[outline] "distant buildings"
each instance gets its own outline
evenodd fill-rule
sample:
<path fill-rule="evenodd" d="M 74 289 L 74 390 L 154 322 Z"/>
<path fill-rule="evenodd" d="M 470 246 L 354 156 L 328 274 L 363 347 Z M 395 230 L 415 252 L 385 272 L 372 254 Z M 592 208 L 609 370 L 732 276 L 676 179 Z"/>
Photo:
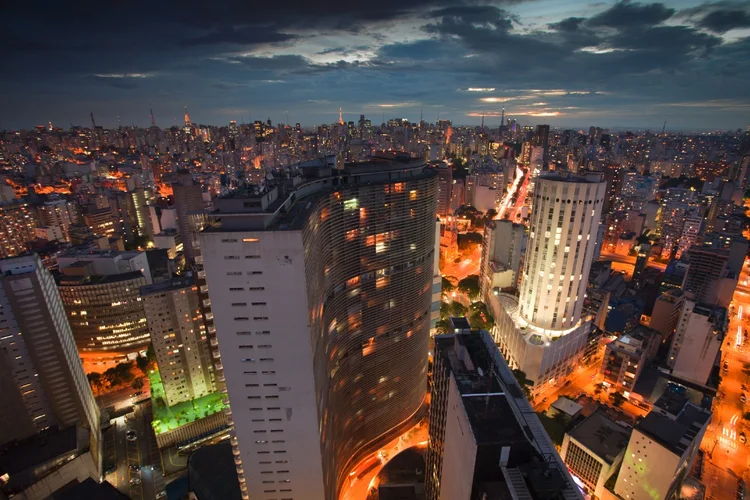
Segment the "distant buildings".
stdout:
<path fill-rule="evenodd" d="M 34 228 L 39 225 L 35 212 L 31 206 L 26 203 L 20 202 L 16 202 L 8 204 L 0 204 L 0 258 L 3 258 L 15 256 L 26 251 L 26 243 L 34 238 Z"/>
<path fill-rule="evenodd" d="M 658 332 L 647 327 L 640 326 L 615 340 L 607 344 L 601 366 L 600 372 L 606 385 L 612 386 L 617 390 L 632 391 L 647 360 L 655 355 L 661 338 Z"/>
<path fill-rule="evenodd" d="M 426 499 L 431 500 L 445 499 L 466 500 L 477 498 L 555 498 L 577 499 L 582 497 L 553 445 L 530 406 L 509 368 L 500 356 L 489 333 L 458 328 L 457 334 L 436 336 L 429 428 L 429 440 L 426 461 Z"/>

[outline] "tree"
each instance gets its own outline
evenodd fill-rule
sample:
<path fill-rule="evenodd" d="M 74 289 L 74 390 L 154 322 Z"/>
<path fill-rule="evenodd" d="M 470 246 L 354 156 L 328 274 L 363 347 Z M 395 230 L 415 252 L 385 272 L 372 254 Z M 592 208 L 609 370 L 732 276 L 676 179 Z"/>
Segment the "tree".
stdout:
<path fill-rule="evenodd" d="M 442 334 L 449 333 L 451 329 L 450 321 L 447 319 L 442 319 L 436 322 L 436 329 L 438 333 Z"/>
<path fill-rule="evenodd" d="M 471 250 L 474 246 L 482 243 L 483 237 L 481 233 L 471 232 L 457 234 L 457 243 L 459 250 L 463 251 L 467 251 Z"/>
<path fill-rule="evenodd" d="M 477 329 L 490 331 L 494 325 L 494 320 L 485 303 L 480 301 L 478 301 L 471 304 L 470 308 L 471 310 L 469 320 L 472 327 Z"/>
<path fill-rule="evenodd" d="M 446 320 L 450 317 L 451 313 L 450 303 L 446 302 L 441 302 L 440 307 L 440 317 L 442 320 Z"/>
<path fill-rule="evenodd" d="M 480 292 L 479 283 L 479 277 L 476 275 L 471 275 L 459 281 L 458 286 L 459 291 L 466 294 L 472 300 L 478 296 Z"/>
<path fill-rule="evenodd" d="M 150 364 L 151 364 L 147 356 L 138 356 L 136 359 L 136 364 L 139 370 L 145 374 L 147 374 L 148 369 Z"/>
<path fill-rule="evenodd" d="M 604 384 L 602 383 L 598 383 L 594 385 L 595 389 L 595 394 L 598 395 L 604 390 Z"/>
<path fill-rule="evenodd" d="M 132 381 L 131 386 L 133 389 L 138 390 L 142 389 L 144 386 L 143 378 L 141 377 L 137 377 Z"/>
<path fill-rule="evenodd" d="M 449 306 L 450 308 L 450 312 L 452 317 L 461 317 L 466 316 L 467 311 L 468 311 L 467 307 L 460 303 L 456 301 L 452 301 Z"/>
<path fill-rule="evenodd" d="M 615 407 L 619 407 L 623 404 L 626 399 L 620 392 L 612 392 L 614 393 L 610 394 L 610 399 L 612 399 L 612 403 Z"/>
<path fill-rule="evenodd" d="M 441 284 L 442 293 L 446 294 L 452 292 L 455 288 L 455 287 L 451 282 L 450 280 L 443 276 Z"/>
<path fill-rule="evenodd" d="M 88 379 L 90 384 L 94 390 L 94 392 L 100 392 L 104 387 L 105 381 L 101 373 L 93 372 L 86 375 Z"/>
<path fill-rule="evenodd" d="M 750 412 L 745 412 L 743 415 L 743 419 L 750 421 Z"/>

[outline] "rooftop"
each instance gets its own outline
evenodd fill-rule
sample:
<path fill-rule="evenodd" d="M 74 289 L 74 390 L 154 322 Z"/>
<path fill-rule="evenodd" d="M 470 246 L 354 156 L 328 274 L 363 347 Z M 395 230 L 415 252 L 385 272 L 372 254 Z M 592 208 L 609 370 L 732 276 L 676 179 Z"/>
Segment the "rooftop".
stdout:
<path fill-rule="evenodd" d="M 597 456 L 610 464 L 614 463 L 618 455 L 626 449 L 632 431 L 619 425 L 610 419 L 602 411 L 595 411 L 568 433 L 571 438 L 574 439 Z"/>
<path fill-rule="evenodd" d="M 55 277 L 57 282 L 58 286 L 97 286 L 110 284 L 139 279 L 140 278 L 144 279 L 144 275 L 139 271 L 131 271 L 123 273 L 103 276 L 99 275 L 92 275 L 84 276 L 68 275 L 56 273 Z"/>
<path fill-rule="evenodd" d="M 195 491 L 199 498 L 210 498 L 232 500 L 241 500 L 241 493 L 237 479 L 237 473 L 230 441 L 225 441 L 214 445 L 199 447 L 190 457 L 188 463 L 190 490 Z"/>
<path fill-rule="evenodd" d="M 7 472 L 11 477 L 26 470 L 55 459 L 63 455 L 77 451 L 77 430 L 75 425 L 61 430 L 53 429 L 47 432 L 20 441 L 7 444 L 0 452 L 0 475 Z"/>
<path fill-rule="evenodd" d="M 675 420 L 659 413 L 652 411 L 640 422 L 635 426 L 638 430 L 674 453 L 681 456 L 684 451 L 688 448 L 702 428 L 711 417 L 711 413 L 691 403 L 687 403 Z"/>
<path fill-rule="evenodd" d="M 148 285 L 141 287 L 141 295 L 143 296 L 171 291 L 195 286 L 195 279 L 191 276 L 182 276 L 180 277 L 176 277 L 164 282 Z"/>

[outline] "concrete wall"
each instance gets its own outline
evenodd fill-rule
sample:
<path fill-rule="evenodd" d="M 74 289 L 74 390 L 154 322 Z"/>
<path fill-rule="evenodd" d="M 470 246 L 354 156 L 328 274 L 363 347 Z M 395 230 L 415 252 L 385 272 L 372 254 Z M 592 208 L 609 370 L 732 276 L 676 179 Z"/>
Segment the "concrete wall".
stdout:
<path fill-rule="evenodd" d="M 477 447 L 474 441 L 470 422 L 464 408 L 459 391 L 454 378 L 451 376 L 448 396 L 443 461 L 439 496 L 440 500 L 470 500 L 472 489 Z"/>

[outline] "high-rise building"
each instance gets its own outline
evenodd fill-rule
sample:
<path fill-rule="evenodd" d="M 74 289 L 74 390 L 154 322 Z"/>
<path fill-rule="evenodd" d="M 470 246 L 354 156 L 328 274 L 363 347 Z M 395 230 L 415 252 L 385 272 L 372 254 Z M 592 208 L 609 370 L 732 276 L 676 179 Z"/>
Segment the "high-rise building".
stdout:
<path fill-rule="evenodd" d="M 684 221 L 681 235 L 677 247 L 677 251 L 674 257 L 678 259 L 689 250 L 692 245 L 696 243 L 704 220 L 703 215 L 693 208 L 686 216 Z"/>
<path fill-rule="evenodd" d="M 550 498 L 579 499 L 580 494 L 550 439 L 530 406 L 510 369 L 500 356 L 488 332 L 472 331 L 465 318 L 454 318 L 454 334 L 436 336 L 426 461 L 425 490 L 427 500 L 449 499 L 454 500 L 468 500 L 477 498 L 520 498 L 535 499 Z"/>
<path fill-rule="evenodd" d="M 681 288 L 675 288 L 666 291 L 657 298 L 654 305 L 649 326 L 655 330 L 660 332 L 663 340 L 669 338 L 675 331 L 686 298 L 685 293 Z"/>
<path fill-rule="evenodd" d="M 437 187 L 438 191 L 437 196 L 437 214 L 442 217 L 446 216 L 450 213 L 452 196 L 452 186 L 453 182 L 452 177 L 452 169 L 449 165 L 442 164 L 435 169 L 438 175 Z"/>
<path fill-rule="evenodd" d="M 550 125 L 537 125 L 534 135 L 533 142 L 535 148 L 540 148 L 542 152 L 541 156 L 542 162 L 542 170 L 549 170 L 549 143 Z"/>
<path fill-rule="evenodd" d="M 698 304 L 692 300 L 685 300 L 672 342 L 666 364 L 672 369 L 672 374 L 678 378 L 694 382 L 701 385 L 705 385 L 713 368 L 716 364 L 722 342 L 726 334 L 728 321 L 726 308 Z"/>
<path fill-rule="evenodd" d="M 526 241 L 525 226 L 506 220 L 493 220 L 487 222 L 484 229 L 480 267 L 480 285 L 481 297 L 485 297 L 496 288 L 513 288 L 517 286 L 524 253 L 526 249 Z"/>
<path fill-rule="evenodd" d="M 55 282 L 36 255 L 18 257 L 0 260 L 0 308 L 3 312 L 0 316 L 0 383 L 4 400 L 0 408 L 0 444 L 29 437 L 56 426 L 60 428 L 78 426 L 89 430 L 92 455 L 99 464 L 99 410 L 83 369 Z"/>
<path fill-rule="evenodd" d="M 177 210 L 178 228 L 183 244 L 184 254 L 187 261 L 192 263 L 195 260 L 196 254 L 195 248 L 196 244 L 197 232 L 192 215 L 204 211 L 205 205 L 203 201 L 201 186 L 193 181 L 192 176 L 189 171 L 182 171 L 178 173 L 178 182 L 172 185 L 173 191 L 175 207 Z"/>
<path fill-rule="evenodd" d="M 607 344 L 601 366 L 600 372 L 606 384 L 612 386 L 617 390 L 632 391 L 639 376 L 646 364 L 647 360 L 656 354 L 656 349 L 660 343 L 661 337 L 660 333 L 645 326 L 639 326 Z"/>
<path fill-rule="evenodd" d="M 74 203 L 66 200 L 59 199 L 59 200 L 48 201 L 38 207 L 40 221 L 43 226 L 59 227 L 62 232 L 65 241 L 71 241 L 69 232 L 70 226 L 80 223 L 80 218 L 78 212 Z"/>
<path fill-rule="evenodd" d="M 636 260 L 633 273 L 633 279 L 637 284 L 641 275 L 648 265 L 648 261 L 650 256 L 652 246 L 649 242 L 638 243 L 635 248 L 636 252 Z"/>
<path fill-rule="evenodd" d="M 423 161 L 402 156 L 376 157 L 365 163 L 346 164 L 336 171 L 323 163 L 309 162 L 284 172 L 292 179 L 243 188 L 217 200 L 211 223 L 200 235 L 201 252 L 212 306 L 218 342 L 217 381 L 226 383 L 234 429 L 235 454 L 244 495 L 254 499 L 303 496 L 309 499 L 334 499 L 347 480 L 351 465 L 409 427 L 425 398 L 435 242 L 436 175 Z M 284 459 L 284 468 L 267 466 L 267 460 Z"/>
<path fill-rule="evenodd" d="M 21 254 L 27 250 L 26 243 L 34 239 L 34 228 L 39 226 L 36 214 L 30 205 L 21 201 L 20 203 L 0 204 L 0 258 L 12 257 Z"/>
<path fill-rule="evenodd" d="M 591 323 L 582 314 L 589 272 L 592 263 L 602 206 L 606 195 L 606 184 L 598 173 L 585 176 L 546 174 L 537 178 L 520 290 L 519 298 L 502 293 L 490 296 L 489 305 L 496 318 L 496 325 L 493 333 L 501 351 L 513 368 L 519 368 L 534 385 L 533 394 L 538 394 L 544 382 L 552 382 L 570 373 L 585 347 Z"/>
<path fill-rule="evenodd" d="M 212 365 L 210 361 L 206 329 L 200 309 L 197 285 L 192 277 L 179 277 L 166 282 L 141 287 L 141 293 L 143 305 L 159 370 L 163 383 L 168 406 L 198 398 L 215 391 L 215 386 L 212 380 Z"/>
<path fill-rule="evenodd" d="M 710 305 L 719 305 L 723 307 L 729 307 L 737 282 L 737 276 L 729 272 L 728 266 L 730 251 L 722 248 L 708 248 L 695 245 L 690 248 L 688 254 L 689 264 L 683 287 L 685 291 L 692 293 L 695 302 Z"/>
<path fill-rule="evenodd" d="M 139 290 L 149 282 L 140 270 L 105 274 L 96 271 L 93 262 L 82 260 L 62 268 L 57 277 L 57 283 L 79 351 L 97 352 L 108 357 L 137 352 L 145 348 L 150 341 L 149 331 Z"/>
<path fill-rule="evenodd" d="M 676 415 L 663 414 L 655 410 L 651 412 L 633 428 L 614 489 L 619 498 L 638 500 L 669 499 L 675 495 L 692 467 L 707 427 L 711 419 L 711 413 L 691 403 L 686 403 Z"/>

